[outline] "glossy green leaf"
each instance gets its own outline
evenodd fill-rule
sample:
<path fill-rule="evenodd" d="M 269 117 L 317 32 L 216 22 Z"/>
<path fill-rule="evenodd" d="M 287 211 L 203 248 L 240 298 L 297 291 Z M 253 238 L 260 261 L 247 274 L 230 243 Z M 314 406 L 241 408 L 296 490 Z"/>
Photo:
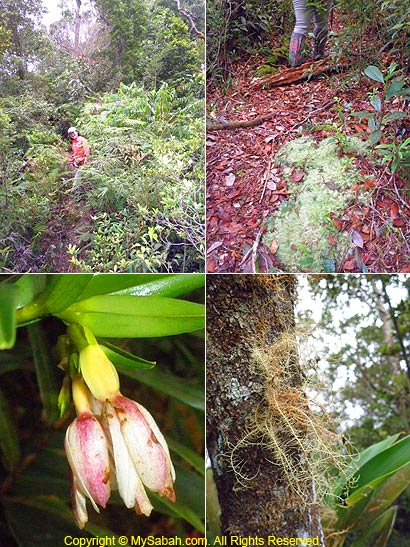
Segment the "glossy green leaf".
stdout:
<path fill-rule="evenodd" d="M 94 297 L 74 304 L 62 312 L 55 315 L 67 323 L 77 322 L 89 328 L 97 337 L 118 338 L 135 338 L 165 336 L 188 332 L 202 328 L 204 324 L 204 306 L 196 303 L 171 298 L 151 296 L 145 297 L 136 297 L 124 295 L 104 295 Z"/>
<path fill-rule="evenodd" d="M 382 131 L 377 129 L 373 131 L 372 131 L 369 136 L 369 143 L 373 145 L 380 141 L 380 140 L 382 137 Z"/>
<path fill-rule="evenodd" d="M 51 314 L 55 314 L 63 310 L 76 301 L 79 296 L 92 278 L 92 274 L 56 274 L 47 276 L 44 290 L 33 300 L 17 311 L 17 318 L 18 324 L 23 325 L 28 323 L 35 319 Z"/>
<path fill-rule="evenodd" d="M 156 362 L 146 360 L 130 353 L 106 341 L 99 340 L 99 344 L 110 361 L 115 365 L 137 370 L 142 370 L 151 369 L 156 366 Z"/>
<path fill-rule="evenodd" d="M 140 371 L 131 368 L 127 368 L 119 366 L 118 371 L 125 375 L 133 378 L 144 384 L 149 386 L 170 396 L 191 407 L 204 411 L 205 406 L 204 388 L 189 383 L 185 380 L 178 377 L 162 371 L 158 368 L 152 370 Z"/>
<path fill-rule="evenodd" d="M 51 276 L 53 283 L 49 283 L 49 278 L 47 278 L 48 283 L 45 290 L 41 297 L 47 309 L 48 313 L 54 314 L 65 309 L 71 304 L 76 301 L 87 286 L 92 278 L 92 274 L 59 274 Z M 50 290 L 46 290 L 49 284 L 50 284 Z"/>
<path fill-rule="evenodd" d="M 120 273 L 116 274 L 94 274 L 91 278 L 88 284 L 77 299 L 77 301 L 84 300 L 99 295 L 115 293 L 131 287 L 143 286 L 143 285 L 151 283 L 153 280 L 167 277 L 173 277 L 169 274 L 125 274 Z"/>
<path fill-rule="evenodd" d="M 57 371 L 55 361 L 51 354 L 51 350 L 47 341 L 41 324 L 37 323 L 27 327 L 30 342 L 32 349 L 37 382 L 39 387 L 40 395 L 43 406 L 45 420 L 51 423 L 59 417 L 58 405 L 57 403 L 58 399 L 59 387 L 57 380 Z"/>
<path fill-rule="evenodd" d="M 352 543 L 351 547 L 385 547 L 389 538 L 395 521 L 397 510 L 397 506 L 394 506 L 385 511 L 385 512 L 372 522 L 371 526 L 367 529 L 363 535 Z"/>
<path fill-rule="evenodd" d="M 15 470 L 20 460 L 20 450 L 18 438 L 14 422 L 12 416 L 9 404 L 0 389 L 0 441 L 1 459 L 6 469 L 10 472 Z"/>
<path fill-rule="evenodd" d="M 371 79 L 378 82 L 383 83 L 385 82 L 383 74 L 381 72 L 376 66 L 370 65 L 364 70 L 365 75 L 369 77 Z"/>
<path fill-rule="evenodd" d="M 167 442 L 170 450 L 177 454 L 187 462 L 203 476 L 205 476 L 205 462 L 204 458 L 189 448 L 184 445 L 173 440 L 174 439 L 167 438 Z"/>
<path fill-rule="evenodd" d="M 382 105 L 381 98 L 377 95 L 375 96 L 370 98 L 370 103 L 376 111 L 380 113 L 382 110 Z"/>
<path fill-rule="evenodd" d="M 370 446 L 361 452 L 358 459 L 357 463 L 357 467 L 361 467 L 368 461 L 394 444 L 398 440 L 402 433 L 398 433 L 389 437 Z"/>
<path fill-rule="evenodd" d="M 18 289 L 14 284 L 8 283 L 2 283 L 0 286 L 0 350 L 9 349 L 13 347 L 15 343 L 16 331 L 16 309 L 18 294 Z"/>
<path fill-rule="evenodd" d="M 400 111 L 397 111 L 389 113 L 387 115 L 383 117 L 383 123 L 389 123 L 396 120 L 403 119 L 408 117 L 408 114 L 405 112 Z"/>
<path fill-rule="evenodd" d="M 401 468 L 395 473 L 386 479 L 380 486 L 376 487 L 371 496 L 365 510 L 357 521 L 356 526 L 363 529 L 370 525 L 370 522 L 376 518 L 390 506 L 407 487 L 410 483 L 410 462 Z"/>
<path fill-rule="evenodd" d="M 351 490 L 354 491 L 376 479 L 383 476 L 394 472 L 406 464 L 407 464 L 410 459 L 410 436 L 407 436 L 381 452 L 380 452 L 361 466 L 355 475 L 357 480 Z"/>
<path fill-rule="evenodd" d="M 351 506 L 346 506 L 338 508 L 337 512 L 339 519 L 336 526 L 338 531 L 349 530 L 353 528 L 363 513 L 367 511 L 367 507 L 370 502 L 371 496 L 373 491 L 372 488 L 367 488 L 367 495 L 363 494 L 363 495 L 358 501 L 358 502 Z"/>
<path fill-rule="evenodd" d="M 23 274 L 15 281 L 15 285 L 19 288 L 17 304 L 18 309 L 25 306 L 34 300 L 36 296 L 44 290 L 46 283 L 46 274 Z"/>
<path fill-rule="evenodd" d="M 188 293 L 196 289 L 203 287 L 205 282 L 205 278 L 204 274 L 176 274 L 172 275 L 163 275 L 162 277 L 154 279 L 149 282 L 128 288 L 121 291 L 117 294 L 125 294 L 133 296 L 154 296 L 177 297 Z"/>
<path fill-rule="evenodd" d="M 374 113 L 366 111 L 354 111 L 350 114 L 360 118 L 364 118 L 373 119 L 374 117 Z"/>
<path fill-rule="evenodd" d="M 376 477 L 371 481 L 367 483 L 359 488 L 353 491 L 345 501 L 350 505 L 356 504 L 363 495 L 367 495 L 367 491 L 369 488 L 373 490 L 383 485 L 387 481 L 397 472 L 401 470 L 406 466 L 402 466 L 389 472 L 382 475 Z"/>
<path fill-rule="evenodd" d="M 364 450 L 357 456 L 350 456 L 350 465 L 337 481 L 333 490 L 332 495 L 337 497 L 341 496 L 346 486 L 346 482 L 353 476 L 358 469 L 368 461 L 395 443 L 402 434 L 398 433 L 370 446 Z"/>

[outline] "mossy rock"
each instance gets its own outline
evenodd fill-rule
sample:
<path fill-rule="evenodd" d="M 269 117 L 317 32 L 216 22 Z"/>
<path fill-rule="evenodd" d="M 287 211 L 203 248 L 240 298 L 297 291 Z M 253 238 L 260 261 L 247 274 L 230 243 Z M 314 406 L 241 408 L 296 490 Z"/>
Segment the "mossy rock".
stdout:
<path fill-rule="evenodd" d="M 330 272 L 335 270 L 338 263 L 347 255 L 352 245 L 348 234 L 338 232 L 333 224 L 331 214 L 338 215 L 342 214 L 348 204 L 355 199 L 355 193 L 352 189 L 355 184 L 364 179 L 353 164 L 355 157 L 346 156 L 336 138 L 330 137 L 318 143 L 310 137 L 301 137 L 285 144 L 277 153 L 276 163 L 282 165 L 291 198 L 282 204 L 275 217 L 269 220 L 263 242 L 269 247 L 274 239 L 278 242 L 277 256 L 288 271 Z M 355 151 L 361 155 L 364 150 L 361 141 L 349 139 L 343 148 L 348 147 L 350 155 Z M 337 241 L 336 245 L 330 244 L 329 235 L 333 241 Z"/>

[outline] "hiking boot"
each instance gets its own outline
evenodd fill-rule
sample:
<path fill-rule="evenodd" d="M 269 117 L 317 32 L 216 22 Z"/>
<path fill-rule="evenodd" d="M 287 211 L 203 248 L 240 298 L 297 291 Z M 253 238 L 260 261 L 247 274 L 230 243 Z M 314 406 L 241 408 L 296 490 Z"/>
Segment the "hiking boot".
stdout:
<path fill-rule="evenodd" d="M 323 33 L 324 32 L 321 32 L 314 36 L 313 59 L 315 61 L 322 59 L 328 56 L 329 55 L 325 50 L 326 45 L 327 41 L 327 32 Z"/>
<path fill-rule="evenodd" d="M 304 63 L 306 60 L 302 53 L 305 43 L 306 38 L 305 35 L 293 32 L 291 36 L 289 47 L 289 63 L 291 67 L 296 67 Z"/>

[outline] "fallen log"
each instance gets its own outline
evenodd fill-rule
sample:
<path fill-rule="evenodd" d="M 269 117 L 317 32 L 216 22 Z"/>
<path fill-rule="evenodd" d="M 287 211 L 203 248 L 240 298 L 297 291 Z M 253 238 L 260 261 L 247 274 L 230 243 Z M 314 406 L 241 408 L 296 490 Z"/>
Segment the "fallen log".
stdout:
<path fill-rule="evenodd" d="M 339 62 L 337 66 L 333 64 L 330 58 L 325 58 L 317 61 L 309 61 L 297 67 L 293 67 L 285 69 L 278 73 L 272 74 L 264 78 L 257 80 L 250 84 L 249 89 L 258 89 L 262 87 L 271 87 L 287 85 L 333 70 L 337 70 L 348 65 L 347 61 Z"/>

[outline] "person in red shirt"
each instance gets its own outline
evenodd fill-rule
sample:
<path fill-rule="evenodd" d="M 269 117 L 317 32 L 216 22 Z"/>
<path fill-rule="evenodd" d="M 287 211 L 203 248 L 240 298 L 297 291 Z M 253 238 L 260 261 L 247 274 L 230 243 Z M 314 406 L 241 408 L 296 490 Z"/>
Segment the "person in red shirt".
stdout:
<path fill-rule="evenodd" d="M 70 127 L 68 130 L 68 135 L 71 141 L 72 152 L 70 156 L 69 162 L 71 166 L 77 169 L 83 165 L 89 160 L 91 152 L 90 153 L 90 148 L 85 138 L 79 134 L 78 130 L 74 127 Z"/>

